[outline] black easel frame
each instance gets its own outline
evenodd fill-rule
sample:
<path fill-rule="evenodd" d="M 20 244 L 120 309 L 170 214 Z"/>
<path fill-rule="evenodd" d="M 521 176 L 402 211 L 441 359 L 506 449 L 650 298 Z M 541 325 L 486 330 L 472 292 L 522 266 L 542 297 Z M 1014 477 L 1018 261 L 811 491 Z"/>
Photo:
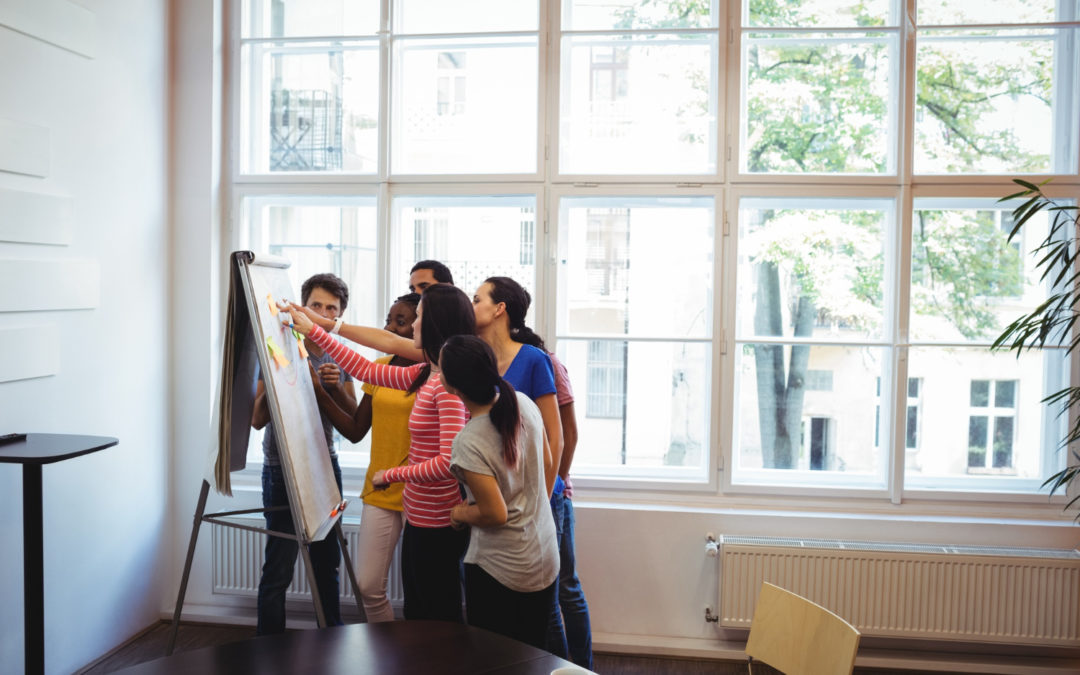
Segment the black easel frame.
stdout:
<path fill-rule="evenodd" d="M 210 487 L 209 481 L 203 480 L 194 518 L 189 544 L 166 651 L 166 656 L 173 653 L 188 582 L 196 548 L 199 531 L 203 522 L 208 522 L 224 526 L 256 532 L 297 541 L 303 561 L 319 628 L 326 627 L 325 614 L 321 603 L 308 548 L 296 534 L 285 533 L 247 525 L 223 519 L 227 517 L 284 510 L 286 506 L 235 510 L 206 514 L 205 509 Z M 353 590 L 362 621 L 366 621 L 359 590 L 347 542 L 341 528 L 341 520 L 339 516 L 332 529 L 339 542 L 343 559 Z"/>

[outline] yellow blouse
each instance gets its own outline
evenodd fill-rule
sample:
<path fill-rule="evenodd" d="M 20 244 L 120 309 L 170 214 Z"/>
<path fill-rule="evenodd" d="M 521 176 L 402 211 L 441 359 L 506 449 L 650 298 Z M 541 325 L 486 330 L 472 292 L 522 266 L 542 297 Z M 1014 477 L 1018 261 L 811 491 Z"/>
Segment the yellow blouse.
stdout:
<path fill-rule="evenodd" d="M 364 503 L 390 510 L 403 511 L 402 494 L 405 484 L 401 482 L 394 483 L 384 490 L 373 490 L 372 477 L 376 471 L 406 465 L 410 446 L 409 418 L 416 395 L 399 390 L 365 383 L 361 389 L 372 398 L 371 456 L 362 494 Z M 389 363 L 393 356 L 377 358 L 376 363 Z"/>

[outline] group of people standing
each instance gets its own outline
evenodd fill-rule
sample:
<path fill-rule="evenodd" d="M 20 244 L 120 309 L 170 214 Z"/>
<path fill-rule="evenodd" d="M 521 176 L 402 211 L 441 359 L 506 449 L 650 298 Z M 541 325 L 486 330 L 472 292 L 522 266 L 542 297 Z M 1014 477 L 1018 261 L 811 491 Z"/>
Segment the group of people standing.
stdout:
<path fill-rule="evenodd" d="M 344 324 L 340 317 L 348 303 L 348 287 L 334 275 L 316 275 L 303 284 L 300 304 L 289 305 L 289 318 L 307 342 L 315 390 L 330 448 L 333 427 L 354 443 L 372 431 L 371 459 L 364 486 L 357 565 L 361 597 L 369 622 L 394 619 L 386 591 L 389 567 L 400 534 L 405 618 L 462 621 L 462 584 L 468 623 L 520 640 L 592 668 L 591 639 L 587 605 L 574 567 L 573 518 L 569 473 L 578 436 L 567 370 L 524 322 L 532 298 L 520 284 L 507 277 L 489 277 L 470 298 L 454 285 L 450 270 L 437 261 L 421 261 L 410 270 L 410 291 L 392 304 L 384 329 Z M 259 591 L 259 634 L 284 630 L 284 593 L 291 579 L 298 544 L 270 536 Z M 311 546 L 312 565 L 328 624 L 339 623 L 337 542 L 330 537 Z M 264 440 L 264 506 L 288 503 L 271 433 Z M 390 355 L 371 362 L 335 338 L 335 334 Z M 290 513 L 267 512 L 267 529 L 292 531 Z M 269 421 L 261 384 L 252 421 L 257 429 Z M 363 382 L 364 397 L 356 403 L 352 379 Z M 331 449 L 332 464 L 340 486 L 340 469 Z"/>

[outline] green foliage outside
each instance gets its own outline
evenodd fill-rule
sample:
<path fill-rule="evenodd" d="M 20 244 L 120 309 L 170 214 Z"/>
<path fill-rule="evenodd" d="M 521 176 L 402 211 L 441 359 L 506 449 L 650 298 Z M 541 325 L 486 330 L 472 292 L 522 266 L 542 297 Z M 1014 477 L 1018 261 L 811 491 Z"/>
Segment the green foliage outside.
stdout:
<path fill-rule="evenodd" d="M 890 3 L 870 0 L 842 5 L 783 0 L 750 0 L 748 22 L 762 30 L 744 34 L 746 136 L 744 170 L 752 172 L 881 174 L 896 170 L 889 162 L 898 101 L 889 78 L 903 69 L 892 61 L 900 57 L 888 34 L 872 30 L 885 24 Z M 822 322 L 850 331 L 879 332 L 883 308 L 883 226 L 879 213 L 860 211 L 780 210 L 761 212 L 757 225 L 738 245 L 754 267 L 755 304 L 753 319 L 755 335 L 809 337 Z M 1050 157 L 1032 150 L 1015 133 L 985 124 L 1000 98 L 1050 101 L 1052 42 L 998 43 L 994 50 L 976 49 L 971 42 L 925 42 L 918 53 L 916 84 L 916 149 L 927 162 L 943 171 L 980 171 L 987 162 L 997 162 L 1015 171 L 1046 171 Z M 911 311 L 948 326 L 965 339 L 991 339 L 996 326 L 993 301 L 1022 293 L 1022 257 L 988 211 L 920 211 L 914 218 Z M 809 361 L 809 346 L 790 346 L 786 361 L 782 345 L 756 345 L 754 351 L 763 463 L 768 468 L 794 468 L 799 453 L 805 376 Z M 620 11 L 617 28 L 636 29 L 709 26 L 709 0 L 643 0 Z M 869 31 L 856 35 L 824 31 L 811 39 L 781 38 L 769 26 L 865 26 Z M 694 77 L 702 94 L 702 109 L 707 109 L 708 77 L 702 72 Z"/>

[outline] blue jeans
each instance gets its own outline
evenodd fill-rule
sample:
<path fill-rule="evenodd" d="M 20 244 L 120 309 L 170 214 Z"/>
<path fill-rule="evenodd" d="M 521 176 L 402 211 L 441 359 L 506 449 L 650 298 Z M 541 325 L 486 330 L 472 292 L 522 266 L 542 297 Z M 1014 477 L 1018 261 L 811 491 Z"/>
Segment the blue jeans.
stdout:
<path fill-rule="evenodd" d="M 574 538 L 574 524 L 575 520 L 572 500 L 560 493 L 552 495 L 551 506 L 555 522 L 560 553 L 560 569 L 556 602 L 552 605 L 548 622 L 547 649 L 556 655 L 570 660 L 579 666 L 592 670 L 591 630 L 587 603 L 575 567 Z"/>
<path fill-rule="evenodd" d="M 268 535 L 265 551 L 265 559 L 259 584 L 257 607 L 257 635 L 280 633 L 285 630 L 285 614 L 286 592 L 292 580 L 299 546 L 297 541 Z M 327 625 L 342 625 L 339 603 L 339 570 L 341 557 L 337 534 L 332 531 L 321 541 L 312 543 L 309 547 L 312 569 Z M 289 505 L 282 468 L 263 464 L 263 508 Z M 264 513 L 267 529 L 287 533 L 295 533 L 291 509 Z M 332 466 L 340 492 L 342 484 L 341 473 L 337 458 L 332 456 Z"/>

